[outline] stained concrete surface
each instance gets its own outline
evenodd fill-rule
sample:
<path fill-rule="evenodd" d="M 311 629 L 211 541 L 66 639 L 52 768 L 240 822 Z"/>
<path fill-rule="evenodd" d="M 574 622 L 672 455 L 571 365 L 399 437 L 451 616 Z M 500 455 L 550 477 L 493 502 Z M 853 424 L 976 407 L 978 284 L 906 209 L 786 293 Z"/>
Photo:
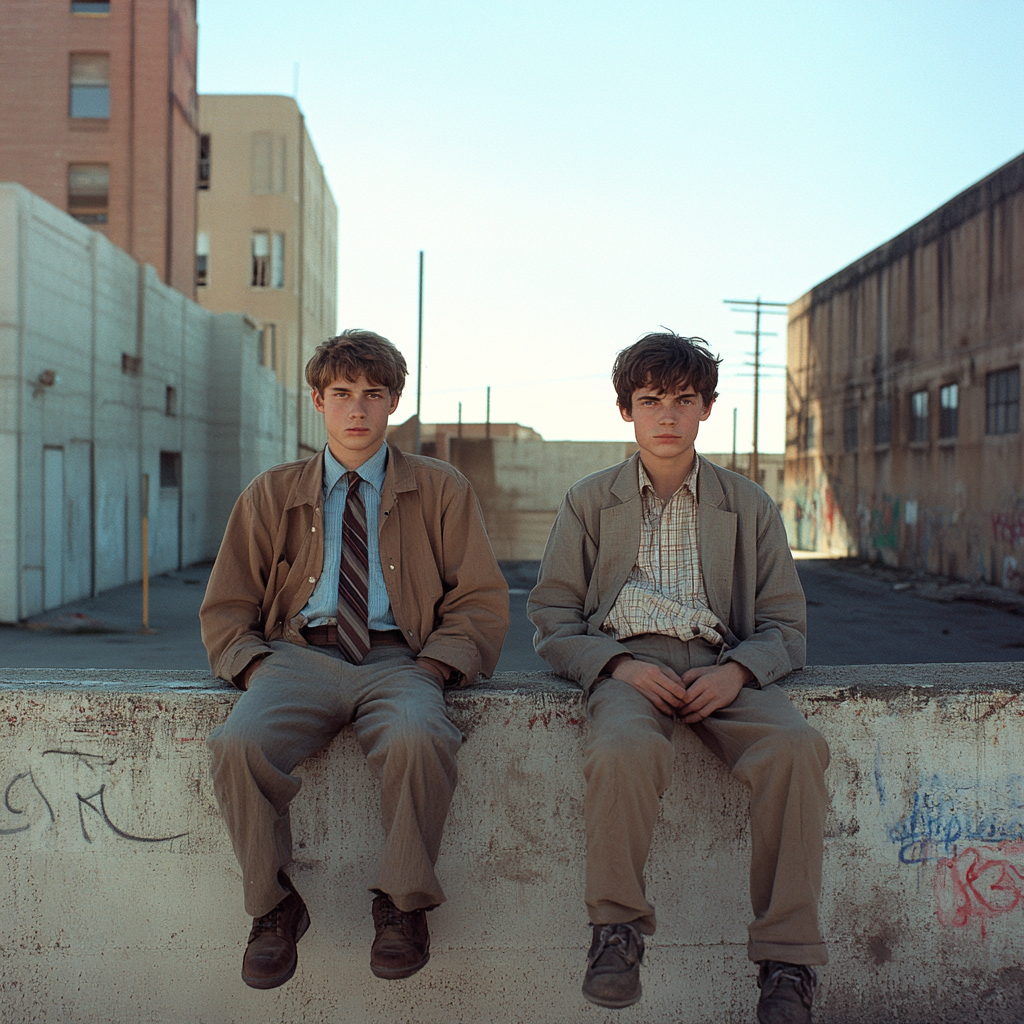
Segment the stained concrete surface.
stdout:
<path fill-rule="evenodd" d="M 1024 657 L 1024 596 L 1000 588 L 952 582 L 944 578 L 868 565 L 856 561 L 799 558 L 797 563 L 808 601 L 808 665 L 1010 662 Z M 142 584 L 127 585 L 33 618 L 18 627 L 0 626 L 0 664 L 6 667 L 196 669 L 208 667 L 199 634 L 198 613 L 211 567 L 206 563 L 151 579 L 149 621 L 155 633 L 141 634 Z M 532 649 L 533 628 L 525 614 L 527 595 L 536 578 L 538 562 L 503 562 L 502 567 L 510 587 L 512 621 L 497 671 L 540 671 L 548 668 Z"/>

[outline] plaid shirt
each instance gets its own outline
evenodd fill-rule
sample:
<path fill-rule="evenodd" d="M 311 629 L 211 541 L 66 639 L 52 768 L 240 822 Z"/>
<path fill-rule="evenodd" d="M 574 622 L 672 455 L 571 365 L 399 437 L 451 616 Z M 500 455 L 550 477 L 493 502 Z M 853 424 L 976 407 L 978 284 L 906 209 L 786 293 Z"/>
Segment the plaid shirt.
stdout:
<path fill-rule="evenodd" d="M 639 485 L 642 501 L 643 516 L 637 561 L 602 627 L 613 639 L 621 640 L 632 636 L 651 633 L 675 636 L 684 641 L 700 636 L 714 645 L 722 644 L 725 628 L 709 608 L 699 563 L 697 509 L 697 480 L 701 458 L 695 456 L 693 468 L 680 488 L 666 501 L 660 500 L 639 459 Z"/>

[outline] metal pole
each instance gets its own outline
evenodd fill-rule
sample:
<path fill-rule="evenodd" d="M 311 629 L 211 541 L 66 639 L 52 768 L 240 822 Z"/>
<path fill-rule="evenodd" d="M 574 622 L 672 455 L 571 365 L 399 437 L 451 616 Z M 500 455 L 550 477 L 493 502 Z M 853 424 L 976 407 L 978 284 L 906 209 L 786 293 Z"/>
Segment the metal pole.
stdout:
<path fill-rule="evenodd" d="M 486 393 L 486 420 L 485 435 L 488 440 L 491 436 L 491 386 L 487 386 Z"/>
<path fill-rule="evenodd" d="M 737 431 L 737 416 L 738 410 L 734 406 L 733 413 L 732 444 L 731 469 L 734 473 L 736 470 Z"/>
<path fill-rule="evenodd" d="M 755 323 L 754 383 L 753 410 L 753 429 L 750 477 L 755 483 L 759 483 L 758 437 L 759 419 L 759 382 L 760 360 L 760 331 L 761 301 L 759 297 L 756 302 Z"/>
<path fill-rule="evenodd" d="M 423 321 L 424 271 L 424 251 L 419 251 L 418 326 L 417 367 L 416 418 L 415 451 L 418 456 L 422 450 L 421 427 L 421 401 Z"/>
<path fill-rule="evenodd" d="M 141 633 L 152 633 L 149 624 L 149 580 L 148 557 L 148 517 L 149 495 L 149 474 L 142 474 L 143 491 L 142 496 L 142 584 L 143 588 L 142 599 L 142 624 Z"/>
<path fill-rule="evenodd" d="M 461 400 L 458 404 L 458 437 L 461 438 L 462 436 L 462 404 Z"/>

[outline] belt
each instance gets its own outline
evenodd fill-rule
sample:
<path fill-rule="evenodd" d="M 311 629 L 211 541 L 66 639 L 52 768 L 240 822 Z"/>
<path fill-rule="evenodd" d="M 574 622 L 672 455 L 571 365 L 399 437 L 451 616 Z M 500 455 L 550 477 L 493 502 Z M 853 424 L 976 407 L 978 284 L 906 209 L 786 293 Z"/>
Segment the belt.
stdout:
<path fill-rule="evenodd" d="M 320 626 L 306 627 L 300 630 L 300 634 L 310 645 L 324 647 L 337 647 L 337 630 L 335 625 L 330 624 Z M 400 631 L 396 630 L 369 630 L 371 647 L 409 647 Z"/>

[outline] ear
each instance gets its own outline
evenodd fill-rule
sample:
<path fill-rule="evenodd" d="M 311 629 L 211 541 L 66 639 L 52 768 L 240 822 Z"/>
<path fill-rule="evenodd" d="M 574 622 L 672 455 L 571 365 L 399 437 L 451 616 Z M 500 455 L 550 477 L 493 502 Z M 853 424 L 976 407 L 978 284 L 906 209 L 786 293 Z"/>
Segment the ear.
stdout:
<path fill-rule="evenodd" d="M 703 422 L 707 420 L 710 414 L 715 403 L 715 399 L 712 399 L 711 402 L 706 405 L 703 412 L 700 416 L 700 421 Z"/>
<path fill-rule="evenodd" d="M 311 397 L 316 410 L 320 413 L 324 413 L 324 404 L 323 397 L 317 389 L 311 387 Z"/>
<path fill-rule="evenodd" d="M 400 398 L 400 395 L 391 395 L 391 403 L 389 413 L 389 415 L 393 414 L 396 410 L 398 406 Z"/>
<path fill-rule="evenodd" d="M 633 419 L 631 414 L 631 410 L 627 409 L 621 405 L 619 405 L 618 408 L 621 416 L 624 421 L 628 423 L 632 423 Z"/>

